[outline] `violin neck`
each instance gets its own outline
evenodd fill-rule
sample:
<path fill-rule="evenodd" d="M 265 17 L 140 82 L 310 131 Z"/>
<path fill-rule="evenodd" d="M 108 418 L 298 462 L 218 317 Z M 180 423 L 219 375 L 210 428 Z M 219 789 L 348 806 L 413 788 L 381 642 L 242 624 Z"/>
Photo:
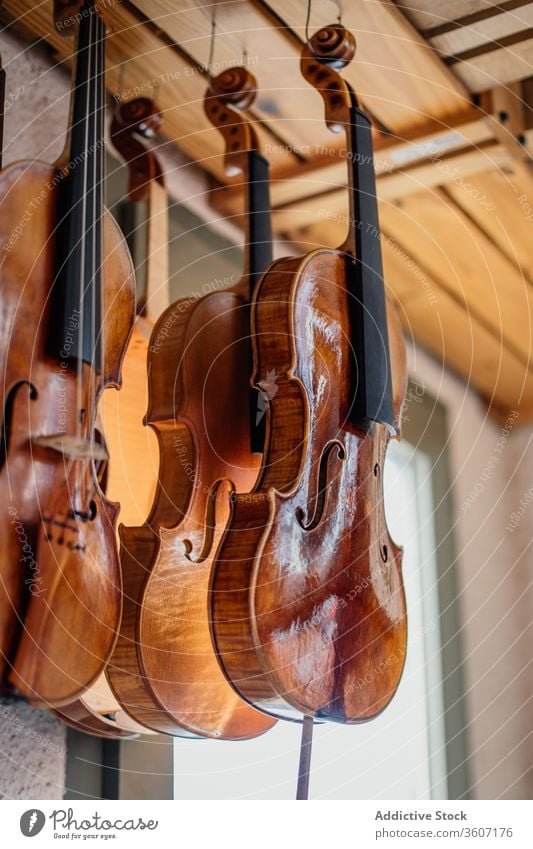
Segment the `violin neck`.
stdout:
<path fill-rule="evenodd" d="M 272 260 L 272 240 L 271 217 L 269 185 L 269 166 L 267 161 L 256 149 L 248 152 L 248 165 L 246 203 L 245 251 L 244 264 L 244 275 L 248 281 L 250 301 L 253 294 L 255 285 L 263 272 Z"/>
<path fill-rule="evenodd" d="M 349 274 L 352 341 L 356 361 L 354 371 L 354 397 L 350 418 L 355 426 L 367 429 L 371 422 L 383 423 L 395 431 L 385 292 L 382 263 L 381 246 L 373 155 L 372 130 L 368 116 L 353 104 L 349 114 L 348 136 L 349 208 L 349 227 L 347 239 L 343 248 L 355 261 L 352 265 L 353 273 Z"/>
<path fill-rule="evenodd" d="M 104 154 L 105 68 L 104 42 L 105 28 L 102 20 L 96 12 L 91 0 L 85 0 L 80 19 L 71 112 L 69 160 L 60 183 L 60 204 L 62 224 L 59 233 L 59 266 L 58 273 L 62 295 L 64 327 L 69 329 L 69 356 L 101 370 L 103 345 L 102 332 L 102 255 Z"/>

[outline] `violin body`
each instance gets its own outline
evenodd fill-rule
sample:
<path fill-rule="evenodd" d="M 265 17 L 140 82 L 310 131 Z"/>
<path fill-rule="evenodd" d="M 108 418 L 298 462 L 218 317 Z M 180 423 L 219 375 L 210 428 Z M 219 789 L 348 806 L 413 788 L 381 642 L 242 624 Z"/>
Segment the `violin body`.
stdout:
<path fill-rule="evenodd" d="M 131 203 L 145 202 L 147 206 L 147 248 L 145 296 L 136 302 L 138 313 L 122 364 L 122 387 L 119 393 L 104 392 L 100 402 L 99 411 L 109 457 L 106 462 L 102 485 L 108 499 L 120 503 L 120 520 L 128 526 L 144 522 L 154 500 L 159 462 L 157 439 L 153 430 L 143 425 L 148 402 L 147 369 L 148 344 L 156 315 L 168 304 L 168 203 L 162 170 L 155 154 L 143 146 L 141 139 L 154 133 L 160 126 L 160 117 L 153 102 L 148 97 L 117 104 L 111 127 L 111 140 L 128 165 L 128 197 Z M 151 732 L 133 721 L 116 702 L 103 673 L 81 697 L 54 712 L 67 724 L 85 733 L 110 739 L 124 739 Z M 144 305 L 144 314 L 139 314 L 141 305 Z"/>
<path fill-rule="evenodd" d="M 148 514 L 155 496 L 159 460 L 157 440 L 152 430 L 142 424 L 147 409 L 148 393 L 146 382 L 148 347 L 152 323 L 140 315 L 134 325 L 122 367 L 122 387 L 119 393 L 105 392 L 100 404 L 102 424 L 109 456 L 106 478 L 105 492 L 109 499 L 120 504 L 119 521 L 127 525 L 143 522 Z"/>
<path fill-rule="evenodd" d="M 79 432 L 88 439 L 95 426 L 88 397 L 82 404 L 88 415 L 80 423 L 79 380 L 51 351 L 50 339 L 63 339 L 68 346 L 69 328 L 58 326 L 54 309 L 55 239 L 58 216 L 58 170 L 47 164 L 19 162 L 1 173 L 0 248 L 2 255 L 0 299 L 2 318 L 1 348 L 4 451 L 0 480 L 6 510 L 0 535 L 2 580 L 0 620 L 3 658 L 12 662 L 22 612 L 25 619 L 10 680 L 31 702 L 60 704 L 71 700 L 96 678 L 113 649 L 121 610 L 121 581 L 115 549 L 115 523 L 118 507 L 106 499 L 98 482 L 96 465 L 90 457 L 69 462 L 64 453 L 43 443 L 42 437 Z M 106 213 L 104 224 L 105 335 L 104 372 L 97 379 L 96 394 L 108 385 L 119 386 L 121 362 L 134 317 L 133 267 L 121 235 L 111 216 Z M 42 199 L 13 245 L 13 222 L 22 221 L 35 198 Z M 74 454 L 80 447 L 72 444 Z"/>
<path fill-rule="evenodd" d="M 143 527 L 121 527 L 121 559 L 125 580 L 125 605 L 120 636 L 107 675 L 117 699 L 133 719 L 155 730 L 182 736 L 199 736 L 238 740 L 252 738 L 271 728 L 275 721 L 246 704 L 228 682 L 217 660 L 210 632 L 209 588 L 214 555 L 230 513 L 230 502 L 236 489 L 251 489 L 260 469 L 260 455 L 255 448 L 255 411 L 250 385 L 251 360 L 249 291 L 259 273 L 270 260 L 271 244 L 267 164 L 258 153 L 250 123 L 236 110 L 248 107 L 255 96 L 255 82 L 245 68 L 231 68 L 212 80 L 204 103 L 206 114 L 226 139 L 226 165 L 229 173 L 243 173 L 248 179 L 244 276 L 234 289 L 211 293 L 202 298 L 179 301 L 163 312 L 151 335 L 148 362 L 149 406 L 146 420 L 158 436 L 160 451 L 159 482 L 152 511 Z"/>
<path fill-rule="evenodd" d="M 346 280 L 351 259 L 339 251 L 318 250 L 305 257 L 276 261 L 258 284 L 252 305 L 255 382 L 268 399 L 267 445 L 260 480 L 251 493 L 235 496 L 230 520 L 215 561 L 212 589 L 213 634 L 219 656 L 229 680 L 246 701 L 273 715 L 296 718 L 307 715 L 350 724 L 371 719 L 385 708 L 398 686 L 404 662 L 406 643 L 406 608 L 401 572 L 401 553 L 388 534 L 383 506 L 382 472 L 389 431 L 385 425 L 373 422 L 367 430 L 354 428 L 349 419 L 351 369 L 349 307 Z M 405 359 L 401 330 L 392 306 L 387 306 L 395 415 L 399 417 L 406 382 Z"/>
<path fill-rule="evenodd" d="M 195 301 L 178 301 L 163 314 L 153 329 L 149 352 L 149 377 L 150 397 L 147 421 L 158 436 L 161 454 L 160 481 L 152 513 L 144 527 L 120 529 L 125 598 L 121 632 L 107 675 L 119 702 L 134 719 L 151 728 L 171 734 L 245 739 L 256 736 L 271 727 L 274 721 L 246 705 L 231 688 L 221 670 L 212 647 L 209 625 L 209 586 L 213 557 L 230 511 L 230 499 L 235 487 L 252 487 L 258 473 L 259 457 L 250 453 L 248 405 L 248 304 L 236 292 L 219 292 Z"/>
<path fill-rule="evenodd" d="M 108 739 L 134 739 L 141 735 L 153 733 L 144 727 L 137 724 L 118 706 L 104 676 L 102 674 L 92 687 L 82 696 L 73 702 L 52 711 L 59 718 L 66 724 L 78 731 L 95 736 Z"/>

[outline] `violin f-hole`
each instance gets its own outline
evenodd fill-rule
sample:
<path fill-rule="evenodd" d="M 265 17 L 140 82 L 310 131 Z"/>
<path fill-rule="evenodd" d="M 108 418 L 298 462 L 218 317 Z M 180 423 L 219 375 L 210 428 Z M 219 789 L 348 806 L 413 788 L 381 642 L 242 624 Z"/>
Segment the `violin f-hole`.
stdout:
<path fill-rule="evenodd" d="M 315 498 L 315 506 L 313 515 L 309 522 L 304 522 L 304 509 L 298 508 L 295 512 L 296 518 L 303 530 L 310 531 L 317 527 L 321 520 L 324 510 L 329 484 L 328 475 L 329 461 L 334 449 L 337 451 L 337 459 L 342 462 L 345 458 L 345 451 L 343 445 L 337 440 L 333 440 L 327 444 L 323 450 L 320 460 L 318 482 L 317 494 Z"/>
<path fill-rule="evenodd" d="M 217 524 L 216 519 L 216 502 L 219 491 L 224 483 L 228 489 L 228 503 L 230 502 L 235 493 L 233 487 L 229 481 L 225 480 L 218 480 L 211 487 L 208 495 L 205 519 L 205 532 L 203 544 L 199 556 L 197 557 L 192 556 L 193 544 L 191 540 L 187 539 L 183 542 L 186 559 L 193 563 L 199 564 L 203 562 L 208 558 L 212 548 L 216 528 Z"/>
<path fill-rule="evenodd" d="M 0 471 L 4 466 L 7 459 L 11 434 L 11 429 L 13 414 L 13 409 L 17 394 L 23 386 L 29 386 L 29 400 L 36 400 L 38 394 L 36 389 L 30 381 L 26 380 L 21 380 L 14 384 L 8 392 L 4 408 L 4 413 L 0 435 Z"/>

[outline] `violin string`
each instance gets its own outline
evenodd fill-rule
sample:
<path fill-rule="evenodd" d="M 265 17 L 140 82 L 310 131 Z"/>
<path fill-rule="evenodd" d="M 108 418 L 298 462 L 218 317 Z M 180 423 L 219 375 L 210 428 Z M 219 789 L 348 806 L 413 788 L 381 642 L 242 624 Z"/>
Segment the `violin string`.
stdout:
<path fill-rule="evenodd" d="M 84 154 L 82 177 L 83 175 L 82 218 L 84 230 L 80 237 L 79 254 L 80 304 L 79 331 L 78 336 L 77 385 L 76 436 L 82 439 L 81 413 L 83 406 L 83 346 L 85 315 L 85 287 L 84 270 L 86 266 L 86 240 L 85 225 L 87 218 L 88 157 Z M 89 31 L 86 61 L 87 71 L 84 81 L 85 93 L 85 105 L 84 114 L 90 117 L 91 87 L 91 79 L 93 72 L 93 52 L 92 47 L 94 39 L 94 23 L 95 15 L 89 15 Z M 89 141 L 89 120 L 85 120 L 83 152 L 87 153 Z"/>
<path fill-rule="evenodd" d="M 101 165 L 101 115 L 102 103 L 101 86 L 103 69 L 102 44 L 102 21 L 96 14 L 96 58 L 94 80 L 94 96 L 95 114 L 93 120 L 93 189 L 92 240 L 91 246 L 93 259 L 92 265 L 93 277 L 91 288 L 92 307 L 91 316 L 91 350 L 93 354 L 90 375 L 90 390 L 88 407 L 91 413 L 89 436 L 92 447 L 95 440 L 95 431 L 92 420 L 92 413 L 96 400 L 98 368 L 103 375 L 102 353 L 103 349 L 102 330 L 102 254 L 100 250 L 101 223 L 102 207 L 101 200 L 103 173 Z M 85 479 L 90 482 L 92 495 L 93 475 L 86 475 Z M 88 505 L 88 496 L 85 504 Z"/>
<path fill-rule="evenodd" d="M 105 56 L 106 34 L 104 21 L 100 18 L 100 59 L 99 66 L 100 70 L 99 87 L 99 122 L 97 142 L 99 146 L 98 151 L 98 165 L 100 172 L 100 194 L 98 210 L 99 222 L 98 234 L 99 244 L 100 283 L 99 290 L 100 303 L 99 308 L 100 321 L 101 325 L 99 329 L 100 337 L 100 371 L 102 379 L 104 379 L 105 357 L 105 334 L 104 313 L 105 308 L 104 297 L 103 244 L 105 188 L 104 133 L 105 105 Z"/>
<path fill-rule="evenodd" d="M 91 127 L 90 138 L 90 149 L 92 153 L 87 152 L 87 158 L 91 160 L 91 186 L 92 198 L 89 224 L 91 261 L 90 265 L 91 275 L 89 282 L 90 288 L 89 293 L 91 301 L 90 320 L 90 341 L 91 363 L 89 371 L 89 389 L 87 403 L 88 414 L 93 408 L 95 389 L 96 361 L 96 287 L 97 269 L 96 230 L 97 226 L 96 219 L 97 213 L 96 202 L 98 189 L 97 182 L 99 178 L 96 167 L 97 157 L 95 147 L 98 119 L 98 81 L 97 77 L 99 69 L 99 37 L 98 16 L 94 14 L 95 22 L 94 54 L 95 58 L 91 78 L 93 112 L 90 116 Z M 92 443 L 92 428 L 87 434 Z M 83 506 L 85 511 L 87 502 L 87 492 Z M 87 476 L 83 476 L 85 481 Z"/>

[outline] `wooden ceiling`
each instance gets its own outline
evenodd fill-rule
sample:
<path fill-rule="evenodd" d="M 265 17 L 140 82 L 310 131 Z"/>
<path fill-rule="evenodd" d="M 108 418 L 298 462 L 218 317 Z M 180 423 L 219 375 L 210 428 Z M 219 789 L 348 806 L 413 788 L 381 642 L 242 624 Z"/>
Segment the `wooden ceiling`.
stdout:
<path fill-rule="evenodd" d="M 533 420 L 533 290 L 531 238 L 533 231 L 533 112 L 533 3 L 508 0 L 497 5 L 483 0 L 402 0 L 343 0 L 343 23 L 355 32 L 358 44 L 356 57 L 344 72 L 374 119 L 376 159 L 386 283 L 408 333 L 480 392 L 495 415 L 504 418 L 511 409 L 520 411 L 520 421 Z M 318 244 L 336 246 L 344 240 L 346 209 L 344 135 L 334 136 L 325 127 L 320 98 L 299 75 L 299 55 L 304 34 L 307 0 L 218 0 L 213 72 L 246 59 L 260 89 L 252 111 L 265 153 L 271 164 L 274 225 L 277 233 L 306 251 Z M 100 7 L 109 27 L 107 84 L 112 93 L 128 97 L 154 93 L 163 115 L 165 135 L 211 176 L 213 205 L 229 216 L 239 216 L 242 202 L 240 189 L 227 180 L 223 170 L 221 139 L 202 114 L 213 6 L 200 0 L 101 0 Z M 47 40 L 62 60 L 70 57 L 73 43 L 54 32 L 51 23 L 51 0 L 3 0 L 4 18 Z M 310 31 L 337 19 L 339 6 L 334 0 L 313 0 Z"/>

